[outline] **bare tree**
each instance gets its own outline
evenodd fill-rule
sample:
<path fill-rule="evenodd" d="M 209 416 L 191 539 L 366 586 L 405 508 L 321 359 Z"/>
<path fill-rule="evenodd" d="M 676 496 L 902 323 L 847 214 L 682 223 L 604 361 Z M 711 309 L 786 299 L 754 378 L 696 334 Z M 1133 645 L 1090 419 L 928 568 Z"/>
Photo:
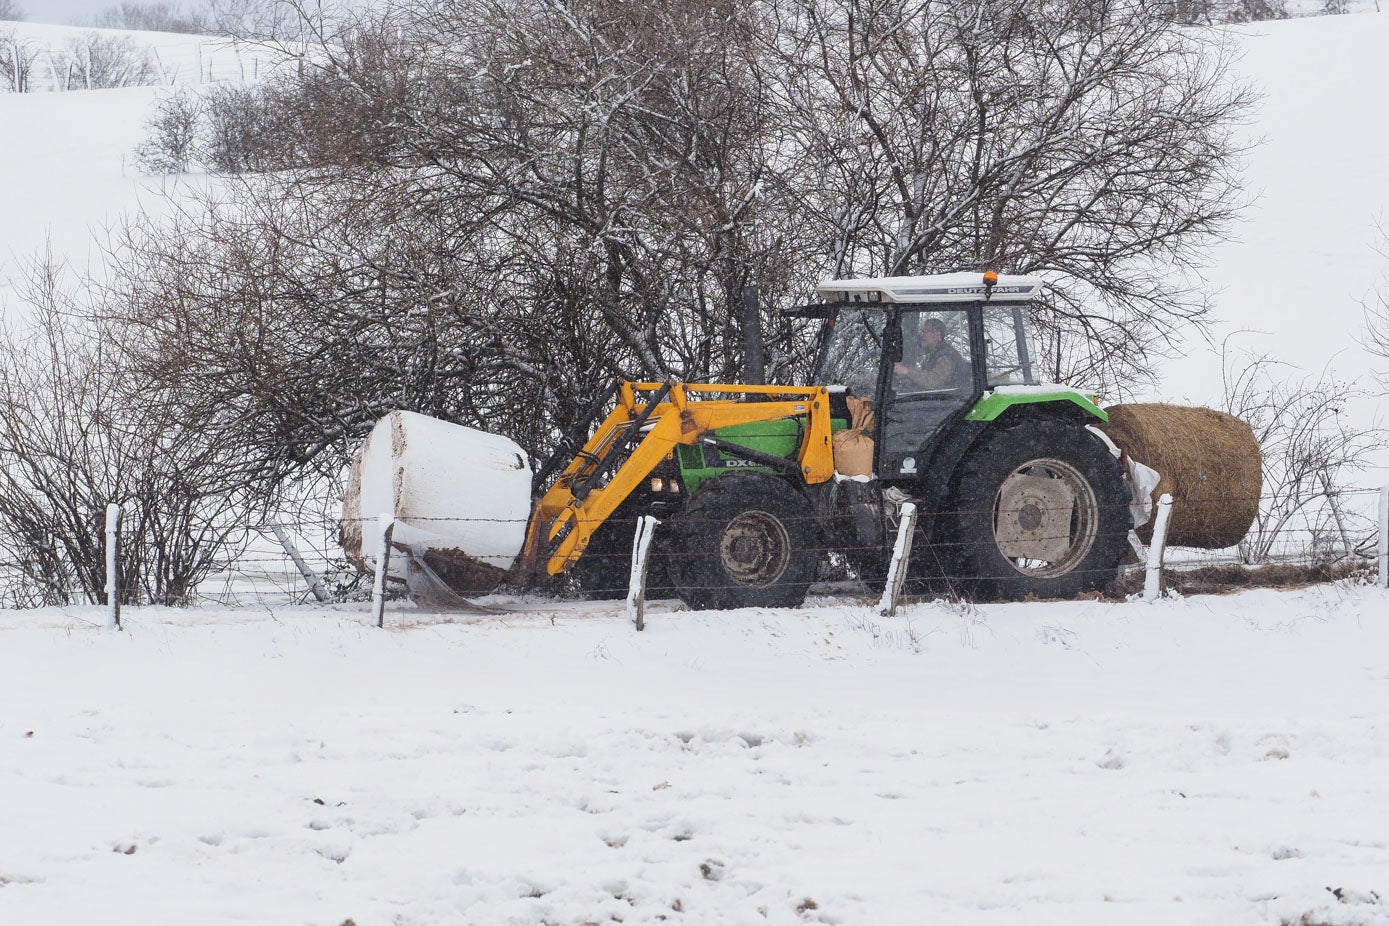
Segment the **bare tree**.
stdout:
<path fill-rule="evenodd" d="M 64 89 L 101 89 L 154 84 L 156 76 L 148 51 L 135 45 L 131 38 L 123 36 L 104 36 L 95 32 L 88 32 L 69 40 L 63 50 L 54 56 L 54 71 L 66 74 Z"/>
<path fill-rule="evenodd" d="M 207 19 L 212 31 L 254 41 L 277 42 L 298 38 L 301 34 L 302 19 L 296 7 L 281 0 L 206 0 L 204 7 Z"/>
<path fill-rule="evenodd" d="M 0 21 L 24 21 L 26 18 L 25 10 L 14 0 L 0 0 Z"/>
<path fill-rule="evenodd" d="M 0 80 L 7 84 L 9 90 L 19 93 L 29 92 L 33 89 L 31 78 L 34 65 L 39 55 L 39 49 L 31 43 L 17 38 L 12 29 L 0 29 Z"/>
<path fill-rule="evenodd" d="M 1228 80 L 1224 48 L 1184 35 L 1134 2 L 1031 4 L 993 0 L 760 1 L 412 0 L 389 11 L 332 27 L 305 8 L 299 25 L 315 46 L 265 85 L 208 107 L 227 170 L 274 171 L 233 183 L 229 201 L 164 232 L 146 227 L 124 245 L 119 300 L 146 375 L 236 412 L 218 420 L 277 473 L 335 452 L 385 408 L 406 407 L 501 431 L 539 452 L 614 375 L 737 380 L 742 360 L 741 290 L 754 283 L 771 305 L 804 301 L 823 276 L 988 268 L 1045 274 L 1055 282 L 1056 300 L 1042 315 L 1055 376 L 1127 379 L 1147 368 L 1179 326 L 1199 322 L 1205 307 L 1196 288 L 1180 286 L 1238 206 L 1238 150 L 1230 133 L 1251 98 Z M 773 377 L 789 380 L 809 355 L 804 331 L 767 316 Z"/>
<path fill-rule="evenodd" d="M 239 129 L 247 112 L 291 113 L 278 154 L 237 142 L 246 162 L 279 163 L 298 170 L 242 181 L 238 202 L 167 236 L 140 236 L 122 261 L 159 285 L 130 285 L 131 323 L 145 329 L 151 368 L 188 382 L 191 368 L 224 369 L 229 289 L 258 313 L 297 319 L 295 340 L 267 338 L 267 346 L 314 357 L 312 374 L 295 373 L 289 357 L 270 365 L 304 387 L 250 396 L 251 380 L 227 376 L 216 387 L 244 389 L 247 402 L 273 401 L 280 426 L 260 433 L 290 439 L 279 459 L 292 463 L 359 432 L 389 407 L 409 407 L 504 431 L 539 451 L 616 374 L 736 379 L 741 340 L 740 291 L 755 282 L 773 299 L 788 291 L 791 267 L 784 255 L 803 239 L 797 226 L 780 209 L 769 209 L 759 186 L 770 153 L 755 80 L 738 56 L 736 6 L 714 11 L 693 3 L 670 10 L 623 7 L 597 24 L 571 22 L 559 4 L 533 8 L 501 3 L 442 12 L 423 7 L 416 21 L 370 20 L 328 37 L 291 82 L 270 85 L 238 112 L 210 104 L 214 116 L 249 141 L 271 136 Z M 773 365 L 785 373 L 806 347 L 778 328 L 772 329 Z M 188 356 L 176 328 L 209 332 L 204 357 Z M 399 351 L 418 351 L 428 362 L 407 361 Z M 165 293 L 179 293 L 176 306 L 159 302 Z M 393 339 L 388 350 L 371 332 Z"/>
<path fill-rule="evenodd" d="M 989 268 L 1041 274 L 1053 281 L 1053 303 L 1040 317 L 1052 376 L 1061 381 L 1083 379 L 1117 393 L 1167 352 L 1177 331 L 1200 325 L 1206 303 L 1193 275 L 1241 206 L 1238 181 L 1241 151 L 1232 131 L 1248 114 L 1254 97 L 1230 79 L 1229 50 L 1213 38 L 1183 32 L 1139 0 L 1074 1 L 1040 5 L 1013 0 L 807 0 L 781 5 L 775 38 L 796 136 L 810 142 L 783 182 L 806 193 L 807 211 L 820 220 L 835 274 L 903 274 Z M 814 172 L 830 182 L 807 186 L 803 178 Z"/>

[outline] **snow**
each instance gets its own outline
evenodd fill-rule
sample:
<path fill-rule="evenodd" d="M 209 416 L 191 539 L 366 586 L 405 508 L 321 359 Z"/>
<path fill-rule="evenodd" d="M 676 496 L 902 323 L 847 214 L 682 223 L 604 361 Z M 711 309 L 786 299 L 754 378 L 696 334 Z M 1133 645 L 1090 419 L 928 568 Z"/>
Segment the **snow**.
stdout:
<path fill-rule="evenodd" d="M 365 607 L 127 611 L 125 631 L 101 630 L 101 608 L 12 613 L 0 622 L 0 923 L 123 924 L 316 923 L 633 923 L 1222 923 L 1389 923 L 1389 903 L 1339 903 L 1327 887 L 1389 899 L 1389 667 L 1389 592 L 1343 586 L 1145 603 L 1048 603 L 971 608 L 919 603 L 880 619 L 870 604 L 827 599 L 800 611 L 690 612 L 656 601 L 639 635 L 613 605 L 493 600 L 512 613 L 465 622 L 392 605 L 386 631 L 371 627 Z"/>
<path fill-rule="evenodd" d="M 696 612 L 649 602 L 644 633 L 634 632 L 620 604 L 492 597 L 498 615 L 467 619 L 393 604 L 380 631 L 364 605 L 126 609 L 124 631 L 105 630 L 99 606 L 0 613 L 0 924 L 302 924 L 863 923 L 1389 926 L 1389 591 L 1338 585 L 1114 604 L 1094 601 L 968 607 L 916 602 L 883 619 L 871 599 L 817 596 L 797 611 Z M 1244 69 L 1265 91 L 1249 173 L 1260 200 L 1210 270 L 1224 332 L 1263 328 L 1249 343 L 1303 368 L 1366 376 L 1376 363 L 1355 343 L 1364 298 L 1389 269 L 1371 248 L 1389 197 L 1381 108 L 1389 17 L 1369 13 L 1237 29 Z M 0 146 L 5 221 L 0 224 L 0 280 L 46 243 L 79 267 L 100 260 L 89 234 L 133 208 L 160 208 L 160 179 L 140 178 L 126 165 L 159 88 L 0 96 L 0 123 L 17 143 Z M 1205 346 L 1194 343 L 1154 397 L 1207 402 L 1219 392 L 1219 367 Z"/>

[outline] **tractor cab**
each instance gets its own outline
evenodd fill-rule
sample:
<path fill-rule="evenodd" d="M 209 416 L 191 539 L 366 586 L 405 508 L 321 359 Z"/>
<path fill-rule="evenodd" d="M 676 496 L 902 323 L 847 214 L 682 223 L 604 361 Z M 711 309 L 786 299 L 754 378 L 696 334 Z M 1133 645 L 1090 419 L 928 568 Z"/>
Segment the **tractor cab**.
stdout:
<path fill-rule="evenodd" d="M 920 480 L 939 437 L 972 413 L 986 395 L 1001 386 L 1039 386 L 1038 359 L 1027 314 L 1031 303 L 1042 291 L 1042 281 L 1034 277 L 958 273 L 932 276 L 828 281 L 818 288 L 824 304 L 815 308 L 828 319 L 815 381 L 829 386 L 836 410 L 851 396 L 871 400 L 876 413 L 874 469 L 884 479 Z"/>

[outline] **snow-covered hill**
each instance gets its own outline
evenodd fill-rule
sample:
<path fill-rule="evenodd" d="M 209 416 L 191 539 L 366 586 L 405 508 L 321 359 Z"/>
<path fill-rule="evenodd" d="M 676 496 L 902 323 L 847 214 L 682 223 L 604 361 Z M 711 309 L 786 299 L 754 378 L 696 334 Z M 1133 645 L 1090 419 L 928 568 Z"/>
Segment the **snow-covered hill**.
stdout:
<path fill-rule="evenodd" d="M 264 75 L 273 56 L 263 49 L 241 45 L 224 38 L 165 33 L 126 32 L 17 22 L 0 24 L 0 31 L 11 32 L 35 54 L 34 94 L 0 93 L 0 121 L 7 143 L 0 146 L 0 178 L 4 178 L 0 207 L 5 221 L 0 222 L 0 312 L 13 311 L 15 301 L 8 291 L 17 266 L 48 249 L 81 271 L 98 267 L 106 229 L 133 210 L 167 208 L 160 194 L 167 181 L 140 175 L 131 156 L 160 95 L 176 88 L 204 85 L 211 81 L 238 81 Z M 129 43 L 134 52 L 151 56 L 153 85 L 52 93 L 51 87 L 81 84 L 61 68 L 65 48 L 93 36 Z M 183 178 L 179 183 L 197 185 L 200 178 Z"/>
<path fill-rule="evenodd" d="M 79 75 L 69 75 L 64 57 L 72 48 L 96 39 L 129 46 L 134 53 L 148 57 L 151 82 L 167 87 L 196 85 L 216 81 L 253 81 L 274 57 L 264 48 L 225 37 L 192 35 L 177 33 L 138 32 L 25 22 L 0 22 L 0 31 L 26 47 L 34 61 L 32 80 L 36 91 L 45 92 L 83 86 Z"/>

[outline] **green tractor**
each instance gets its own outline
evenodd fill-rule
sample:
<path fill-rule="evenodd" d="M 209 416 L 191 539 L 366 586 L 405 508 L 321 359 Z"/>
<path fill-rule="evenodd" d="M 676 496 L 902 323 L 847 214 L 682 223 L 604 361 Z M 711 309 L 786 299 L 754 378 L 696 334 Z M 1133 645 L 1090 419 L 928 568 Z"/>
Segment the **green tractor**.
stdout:
<path fill-rule="evenodd" d="M 874 408 L 872 481 L 840 483 L 834 510 L 851 513 L 852 535 L 838 532 L 847 556 L 868 577 L 880 574 L 893 538 L 894 509 L 907 496 L 924 512 L 914 548 L 912 576 L 975 599 L 1068 598 L 1109 583 L 1129 549 L 1132 495 L 1125 471 L 1104 437 L 1088 426 L 1107 420 L 1095 396 L 1043 382 L 1029 323 L 1029 307 L 1043 286 L 1036 278 L 967 274 L 948 276 L 832 282 L 820 288 L 826 304 L 802 312 L 826 315 L 829 324 L 817 370 L 818 380 L 832 384 L 831 395 L 871 397 Z"/>
<path fill-rule="evenodd" d="M 798 605 L 829 552 L 838 552 L 870 583 L 885 576 L 903 502 L 914 501 L 921 513 L 909 574 L 925 586 L 977 599 L 1066 598 L 1106 585 L 1129 550 L 1132 491 L 1111 444 L 1089 426 L 1107 420 L 1093 395 L 1042 382 L 1028 322 L 1029 306 L 1043 288 L 1040 279 L 989 273 L 835 281 L 820 286 L 821 302 L 789 313 L 826 322 L 813 387 L 621 383 L 616 407 L 579 452 L 562 448 L 537 475 L 538 488 L 563 465 L 564 470 L 533 507 L 521 570 L 573 573 L 592 595 L 624 594 L 635 521 L 645 514 L 659 517 L 652 583 L 701 608 Z"/>

